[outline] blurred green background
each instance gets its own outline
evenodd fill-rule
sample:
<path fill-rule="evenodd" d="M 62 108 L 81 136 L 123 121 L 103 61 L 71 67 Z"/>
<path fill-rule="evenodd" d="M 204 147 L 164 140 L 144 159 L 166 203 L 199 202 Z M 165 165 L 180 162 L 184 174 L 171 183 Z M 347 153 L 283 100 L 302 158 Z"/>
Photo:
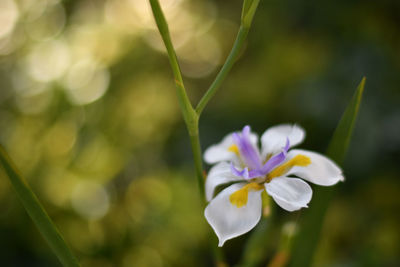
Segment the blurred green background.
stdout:
<path fill-rule="evenodd" d="M 213 266 L 210 244 L 213 235 L 204 219 L 191 160 L 190 145 L 177 103 L 171 71 L 146 0 L 0 0 L 0 139 L 84 266 Z M 337 186 L 337 193 L 328 211 L 314 266 L 400 266 L 400 154 L 400 2 L 396 0 L 329 0 L 323 1 L 261 0 L 245 50 L 221 89 L 204 112 L 200 124 L 202 148 L 220 141 L 224 135 L 249 123 L 259 135 L 269 126 L 290 121 L 306 128 L 307 136 L 302 148 L 324 152 L 336 125 L 362 76 L 367 76 L 366 89 L 357 124 L 344 168 L 347 181 Z M 207 88 L 229 52 L 238 28 L 242 0 L 164 0 L 160 3 L 165 11 L 191 100 L 197 102 Z M 0 266 L 60 266 L 18 200 L 4 172 L 0 170 Z M 227 243 L 224 249 L 231 265 L 239 260 L 245 236 Z M 297 216 L 276 208 L 280 222 L 292 221 Z M 265 264 L 276 251 L 273 245 L 265 254 Z M 279 242 L 279 232 L 270 237 L 272 244 Z"/>

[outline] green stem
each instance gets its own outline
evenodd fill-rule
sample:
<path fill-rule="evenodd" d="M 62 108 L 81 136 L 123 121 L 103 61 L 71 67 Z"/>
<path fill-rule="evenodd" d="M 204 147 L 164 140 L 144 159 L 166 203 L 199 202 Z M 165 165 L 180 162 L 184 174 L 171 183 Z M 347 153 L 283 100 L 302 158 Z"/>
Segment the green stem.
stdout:
<path fill-rule="evenodd" d="M 212 84 L 200 101 L 196 109 L 194 109 L 186 93 L 178 61 L 171 39 L 167 23 L 158 0 L 149 0 L 156 23 L 167 50 L 167 52 L 172 69 L 175 81 L 179 104 L 189 133 L 198 183 L 201 196 L 204 202 L 204 184 L 202 160 L 202 155 L 199 136 L 198 125 L 200 115 L 207 104 L 219 88 L 234 64 L 243 45 L 249 31 L 251 23 L 260 0 L 244 0 L 240 29 L 232 49 L 226 61 Z M 223 262 L 222 250 L 216 249 L 215 252 L 217 261 Z"/>
<path fill-rule="evenodd" d="M 270 212 L 268 216 L 263 216 L 259 223 L 256 227 L 251 233 L 244 247 L 241 260 L 237 267 L 249 267 L 260 266 L 261 262 L 267 258 L 270 249 L 269 246 L 271 240 L 275 240 L 275 237 L 273 237 L 273 230 L 275 230 L 276 219 L 275 212 L 276 214 L 275 208 L 270 197 L 265 193 L 266 198 L 263 199 L 263 209 L 269 206 Z"/>
<path fill-rule="evenodd" d="M 196 112 L 200 115 L 210 100 L 215 94 L 220 87 L 222 83 L 225 79 L 229 72 L 232 68 L 241 50 L 246 39 L 247 35 L 249 31 L 249 27 L 244 27 L 246 26 L 241 25 L 239 29 L 238 34 L 235 41 L 231 51 L 219 73 L 217 75 L 215 79 L 199 102 L 196 108 Z"/>
<path fill-rule="evenodd" d="M 11 159 L 0 144 L 0 164 L 3 166 L 5 171 L 11 182 L 11 183 L 19 198 L 29 215 L 34 222 L 41 233 L 60 261 L 64 266 L 73 267 L 80 266 L 79 262 L 72 253 L 62 236 L 52 221 L 27 183 L 19 173 Z"/>
<path fill-rule="evenodd" d="M 166 47 L 168 56 L 175 80 L 179 104 L 189 133 L 198 182 L 201 195 L 204 196 L 204 187 L 202 161 L 202 156 L 199 138 L 198 125 L 199 116 L 211 98 L 213 97 L 231 69 L 237 58 L 248 34 L 254 14 L 258 6 L 259 0 L 244 0 L 241 25 L 232 49 L 226 61 L 212 84 L 200 101 L 195 110 L 192 105 L 186 93 L 181 72 L 175 51 L 171 39 L 168 25 L 159 3 L 158 0 L 149 0 L 156 23 L 164 43 Z"/>
<path fill-rule="evenodd" d="M 271 232 L 273 229 L 273 220 L 270 218 L 262 218 L 256 228 L 252 233 L 246 243 L 242 254 L 242 258 L 237 267 L 251 267 L 260 266 L 260 262 L 265 259 L 268 254 L 268 243 L 271 237 Z"/>
<path fill-rule="evenodd" d="M 252 21 L 260 0 L 245 0 L 243 3 L 242 13 L 241 20 L 241 25 L 239 29 L 238 33 L 233 46 L 223 66 L 220 71 L 217 75 L 215 79 L 199 102 L 195 110 L 199 116 L 200 116 L 205 107 L 218 90 L 235 63 L 241 50 L 243 46 L 251 26 Z"/>
<path fill-rule="evenodd" d="M 167 50 L 168 57 L 171 65 L 174 76 L 179 105 L 185 121 L 190 138 L 198 183 L 201 196 L 204 200 L 204 185 L 201 148 L 200 145 L 198 127 L 198 115 L 195 111 L 186 93 L 178 61 L 171 39 L 167 23 L 159 3 L 158 0 L 150 0 L 150 2 L 155 20 L 160 33 Z"/>
<path fill-rule="evenodd" d="M 165 45 L 172 70 L 174 76 L 179 105 L 189 132 L 195 130 L 195 125 L 198 117 L 190 102 L 185 90 L 184 83 L 182 77 L 181 72 L 177 58 L 171 39 L 168 27 L 166 20 L 159 3 L 158 0 L 150 0 L 152 11 L 158 28 L 161 36 Z"/>
<path fill-rule="evenodd" d="M 200 192 L 203 201 L 205 201 L 204 196 L 205 196 L 204 191 L 204 179 L 203 172 L 202 159 L 202 155 L 199 136 L 198 127 L 198 121 L 197 121 L 195 129 L 192 130 L 194 131 L 189 132 L 194 162 L 198 184 L 198 185 Z"/>

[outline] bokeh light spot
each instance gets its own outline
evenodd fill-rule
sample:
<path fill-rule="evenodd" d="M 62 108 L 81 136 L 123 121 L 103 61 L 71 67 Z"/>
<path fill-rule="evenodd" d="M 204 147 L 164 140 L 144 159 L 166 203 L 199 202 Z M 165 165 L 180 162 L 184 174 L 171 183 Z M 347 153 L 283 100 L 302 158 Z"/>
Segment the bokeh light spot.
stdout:
<path fill-rule="evenodd" d="M 45 143 L 47 152 L 50 158 L 66 155 L 72 148 L 75 143 L 76 139 L 76 130 L 77 132 L 76 125 L 71 121 L 60 121 L 48 130 L 47 134 L 45 138 Z"/>
<path fill-rule="evenodd" d="M 154 249 L 150 247 L 146 246 L 140 246 L 132 249 L 132 251 L 127 254 L 123 259 L 123 267 L 130 267 L 134 266 L 143 267 L 147 266 L 158 267 L 162 267 L 163 263 L 161 255 Z"/>
<path fill-rule="evenodd" d="M 110 203 L 108 194 L 104 187 L 100 184 L 93 181 L 82 181 L 76 185 L 72 193 L 71 200 L 73 208 L 82 216 L 88 219 L 96 220 L 102 218 L 108 211 Z"/>
<path fill-rule="evenodd" d="M 140 224 L 142 222 L 146 219 L 146 215 L 163 211 L 169 207 L 171 203 L 171 191 L 167 184 L 166 184 L 160 179 L 156 177 L 144 177 L 140 179 L 133 181 L 129 187 L 126 194 L 126 207 L 133 221 Z"/>
<path fill-rule="evenodd" d="M 208 34 L 205 34 L 200 36 L 196 36 L 189 42 L 184 46 L 177 52 L 181 59 L 182 64 L 182 71 L 186 76 L 194 78 L 200 78 L 206 76 L 212 72 L 219 65 L 221 56 L 221 49 L 219 44 L 216 39 L 212 36 Z"/>
<path fill-rule="evenodd" d="M 19 11 L 17 6 L 13 0 L 1 0 L 0 3 L 0 39 L 4 38 L 6 36 L 12 32 L 18 19 L 19 15 Z"/>
<path fill-rule="evenodd" d="M 71 67 L 68 73 L 64 82 L 67 89 L 67 93 L 72 103 L 79 105 L 83 105 L 91 103 L 97 100 L 103 96 L 107 90 L 110 80 L 110 76 L 108 70 L 92 60 L 86 59 L 78 62 Z"/>
<path fill-rule="evenodd" d="M 49 82 L 55 80 L 59 78 L 64 74 L 68 67 L 70 62 L 70 55 L 68 47 L 64 41 L 60 40 L 53 40 L 40 43 L 36 46 L 32 50 L 27 59 L 26 64 L 27 71 L 33 79 L 43 82 Z"/>
<path fill-rule="evenodd" d="M 53 98 L 53 91 L 48 90 L 35 94 L 30 94 L 22 95 L 16 99 L 17 107 L 18 105 L 19 110 L 26 114 L 38 114 L 45 111 L 51 103 L 51 102 Z"/>
<path fill-rule="evenodd" d="M 25 29 L 28 36 L 35 40 L 47 40 L 52 38 L 58 35 L 63 29 L 65 25 L 66 17 L 64 7 L 60 4 L 48 4 L 41 13 L 40 16 L 34 17 L 32 16 L 27 18 L 27 21 L 25 25 Z"/>

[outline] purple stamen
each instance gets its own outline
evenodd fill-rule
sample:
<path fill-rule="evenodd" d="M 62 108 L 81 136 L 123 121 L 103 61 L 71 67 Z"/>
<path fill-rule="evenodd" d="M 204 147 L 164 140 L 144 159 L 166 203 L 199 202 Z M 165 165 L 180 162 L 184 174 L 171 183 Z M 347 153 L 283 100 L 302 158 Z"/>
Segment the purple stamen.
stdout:
<path fill-rule="evenodd" d="M 235 143 L 239 146 L 240 151 L 244 161 L 249 167 L 249 162 L 251 162 L 255 165 L 260 167 L 249 170 L 247 167 L 240 171 L 234 167 L 233 163 L 231 163 L 231 170 L 234 175 L 241 177 L 245 179 L 251 179 L 264 176 L 268 174 L 272 170 L 279 165 L 285 160 L 290 144 L 288 137 L 285 145 L 280 153 L 272 157 L 261 167 L 261 164 L 254 161 L 255 159 L 260 160 L 257 152 L 253 147 L 250 142 L 245 142 L 250 139 L 245 137 L 249 136 L 250 129 L 245 129 L 249 126 L 247 126 L 243 129 L 242 136 L 239 136 L 239 134 L 235 133 L 234 136 Z M 243 146 L 246 149 L 242 149 Z M 256 155 L 257 157 L 253 156 Z"/>
<path fill-rule="evenodd" d="M 243 160 L 246 165 L 251 169 L 260 169 L 262 166 L 260 157 L 258 152 L 251 143 L 250 138 L 250 128 L 249 126 L 245 126 L 242 131 L 241 135 L 237 133 L 233 133 L 233 139 L 236 144 L 238 147 Z"/>
<path fill-rule="evenodd" d="M 277 166 L 279 165 L 285 160 L 287 152 L 290 146 L 290 143 L 288 138 L 287 138 L 285 147 L 284 147 L 280 153 L 270 158 L 264 165 L 261 170 L 261 172 L 264 175 L 268 174 L 269 172 Z"/>
<path fill-rule="evenodd" d="M 240 171 L 234 167 L 233 163 L 231 163 L 231 170 L 233 174 L 239 177 L 243 177 L 244 179 L 248 179 L 249 177 L 249 172 L 247 167 L 245 168 L 241 171 Z"/>

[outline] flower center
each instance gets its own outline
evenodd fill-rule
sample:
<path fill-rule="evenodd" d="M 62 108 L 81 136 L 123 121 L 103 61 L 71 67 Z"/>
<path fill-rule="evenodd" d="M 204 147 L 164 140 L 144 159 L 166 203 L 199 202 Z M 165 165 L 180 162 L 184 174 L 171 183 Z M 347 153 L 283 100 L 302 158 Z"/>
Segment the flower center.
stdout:
<path fill-rule="evenodd" d="M 236 169 L 232 162 L 231 165 L 231 169 L 233 174 L 237 176 L 242 177 L 247 180 L 266 176 L 268 173 L 285 160 L 287 152 L 290 146 L 289 139 L 287 139 L 285 147 L 282 147 L 282 151 L 274 156 L 270 155 L 266 157 L 267 159 L 263 165 L 262 161 L 258 151 L 250 142 L 250 130 L 248 126 L 243 129 L 241 137 L 238 133 L 234 133 L 233 136 L 235 143 L 228 148 L 228 151 L 234 152 L 238 157 L 241 162 L 246 167 L 241 170 Z"/>
<path fill-rule="evenodd" d="M 231 194 L 229 199 L 232 205 L 234 205 L 238 208 L 242 207 L 246 205 L 248 200 L 248 194 L 249 190 L 257 191 L 264 189 L 264 183 L 268 183 L 274 178 L 279 177 L 283 175 L 289 171 L 292 167 L 296 166 L 300 166 L 305 167 L 311 164 L 311 159 L 304 155 L 297 155 L 285 163 L 277 167 L 263 177 L 259 177 L 253 178 L 251 182 L 247 184 L 240 189 Z"/>

